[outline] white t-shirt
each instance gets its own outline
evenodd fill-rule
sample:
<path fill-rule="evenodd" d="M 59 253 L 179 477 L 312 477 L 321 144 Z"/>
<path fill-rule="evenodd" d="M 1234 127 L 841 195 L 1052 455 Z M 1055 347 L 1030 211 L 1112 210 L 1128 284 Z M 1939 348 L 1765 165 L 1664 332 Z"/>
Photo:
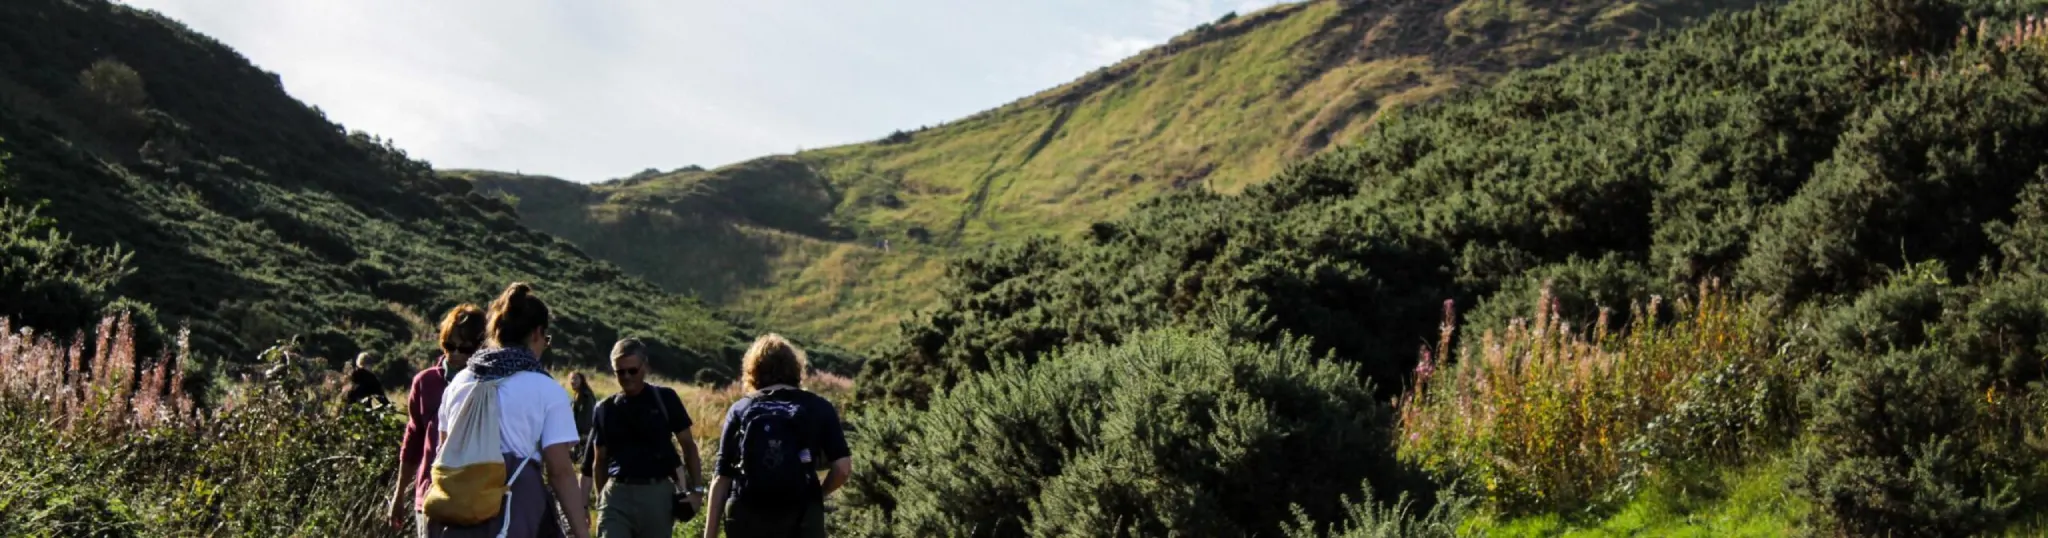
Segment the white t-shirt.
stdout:
<path fill-rule="evenodd" d="M 571 401 L 565 389 L 548 376 L 537 372 L 520 372 L 506 379 L 498 388 L 502 450 L 526 458 L 540 459 L 540 447 L 577 442 L 579 438 L 575 425 Z M 439 415 L 443 436 L 454 412 L 479 385 L 472 372 L 465 368 L 451 380 L 445 392 Z"/>

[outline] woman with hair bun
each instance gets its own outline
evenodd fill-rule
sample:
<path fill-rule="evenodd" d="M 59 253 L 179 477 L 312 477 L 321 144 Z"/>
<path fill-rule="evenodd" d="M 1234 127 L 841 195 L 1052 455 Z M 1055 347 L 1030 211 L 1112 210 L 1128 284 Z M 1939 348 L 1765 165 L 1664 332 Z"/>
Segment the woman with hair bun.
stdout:
<path fill-rule="evenodd" d="M 508 476 L 521 466 L 529 466 L 510 486 L 511 504 L 497 516 L 477 525 L 460 527 L 430 522 L 430 529 L 445 536 L 498 536 L 501 528 L 508 529 L 502 536 L 527 537 L 560 535 L 555 502 L 549 502 L 540 472 L 545 469 L 553 495 L 568 523 L 570 537 L 589 538 L 588 510 L 571 461 L 571 449 L 580 440 L 567 391 L 542 369 L 541 357 L 550 344 L 551 311 L 527 283 L 513 283 L 491 304 L 486 329 L 487 345 L 470 358 L 466 367 L 452 378 L 441 406 L 439 426 L 446 429 L 453 414 L 482 383 L 500 381 L 496 386 L 500 417 L 501 443 Z"/>

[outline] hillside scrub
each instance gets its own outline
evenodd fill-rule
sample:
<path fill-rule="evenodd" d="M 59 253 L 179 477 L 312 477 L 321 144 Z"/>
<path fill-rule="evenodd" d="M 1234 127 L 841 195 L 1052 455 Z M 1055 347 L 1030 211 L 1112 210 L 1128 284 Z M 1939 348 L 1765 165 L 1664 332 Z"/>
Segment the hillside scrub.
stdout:
<path fill-rule="evenodd" d="M 1696 282 L 1720 278 L 1737 294 L 1782 300 L 1787 308 L 1863 290 L 1912 261 L 1939 260 L 1959 279 L 1968 269 L 2036 258 L 1991 240 L 2023 205 L 2022 192 L 2048 164 L 2048 108 L 2042 107 L 2043 47 L 1995 45 L 2004 20 L 2037 6 L 1973 0 L 1902 2 L 1918 9 L 1878 9 L 1900 0 L 1797 1 L 1709 19 L 1683 31 L 1651 38 L 1646 47 L 1515 73 L 1492 87 L 1390 115 L 1352 144 L 1297 164 L 1237 197 L 1190 191 L 1159 198 L 1070 240 L 1044 238 L 985 250 L 952 264 L 938 304 L 904 324 L 899 345 L 879 351 L 859 389 L 867 399 L 916 403 L 1003 355 L 1034 359 L 1075 342 L 1117 342 L 1126 334 L 1198 320 L 1219 307 L 1268 312 L 1274 321 L 1262 338 L 1289 331 L 1350 362 L 1385 392 L 1405 385 L 1415 363 L 1414 345 L 1435 332 L 1434 313 L 1446 298 L 1468 306 L 1467 317 L 1495 327 L 1531 302 L 1541 280 L 1553 281 L 1565 317 L 1591 320 L 1595 308 L 1655 294 L 1674 297 Z M 1955 32 L 1977 16 L 1995 16 L 1991 36 Z M 1898 23 L 1931 30 L 1932 37 L 1892 31 Z M 1893 12 L 1905 22 L 1868 14 Z"/>
<path fill-rule="evenodd" d="M 898 321 L 933 302 L 947 257 L 1039 234 L 1067 236 L 1123 214 L 1161 193 L 1191 191 L 1236 192 L 1269 179 L 1294 161 L 1360 137 L 1398 109 L 1489 84 L 1513 70 L 1544 65 L 1572 56 L 1641 46 L 1652 30 L 1686 26 L 1713 12 L 1746 8 L 1759 0 L 1318 0 L 1282 4 L 1200 26 L 1151 49 L 1034 95 L 942 125 L 890 133 L 876 141 L 769 156 L 709 171 L 677 170 L 587 186 L 546 178 L 465 172 L 481 189 L 516 193 L 523 223 L 570 240 L 585 251 L 674 291 L 689 291 L 772 324 L 862 350 L 889 342 Z M 849 258 L 859 261 L 848 279 L 840 269 Z"/>
<path fill-rule="evenodd" d="M 521 227 L 514 209 L 434 170 L 386 140 L 339 125 L 285 93 L 282 82 L 227 47 L 158 14 L 102 1 L 26 0 L 0 3 L 0 96 L 0 152 L 9 155 L 0 192 L 0 248 L 10 254 L 0 277 L 0 309 L 20 322 L 62 334 L 87 328 L 112 306 L 151 313 L 162 324 L 189 327 L 194 380 L 244 372 L 257 352 L 296 335 L 305 354 L 338 363 L 364 349 L 406 360 L 403 368 L 386 368 L 384 382 L 397 385 L 434 355 L 427 320 L 459 303 L 482 303 L 507 282 L 530 281 L 559 311 L 555 345 L 574 361 L 601 361 L 612 342 L 625 335 L 645 338 L 674 378 L 729 380 L 750 330 L 746 321 L 673 294 L 577 251 L 570 243 Z M 152 352 L 166 343 L 145 327 L 143 345 Z"/>
<path fill-rule="evenodd" d="M 1236 342 L 1223 333 L 1165 330 L 1141 334 L 1120 345 L 1083 345 L 1036 364 L 1006 363 L 932 399 L 929 409 L 870 409 L 852 423 L 858 466 L 833 523 L 849 534 L 911 536 L 1179 535 L 1198 536 L 1275 535 L 1298 518 L 1302 524 L 1331 523 L 1346 515 L 1338 506 L 1344 496 L 1359 496 L 1361 483 L 1391 489 L 1404 478 L 1392 459 L 1387 412 L 1347 366 L 1315 357 L 1303 342 L 1289 341 L 1271 345 Z"/>
<path fill-rule="evenodd" d="M 2019 18 L 2048 4 L 1971 0 L 1799 0 L 1708 20 L 1631 50 L 1518 73 L 1489 88 L 1387 116 L 1355 143 L 1302 162 L 1236 197 L 1191 191 L 1162 197 L 1071 239 L 1037 238 L 985 250 L 952 263 L 939 305 L 903 325 L 900 341 L 869 364 L 857 389 L 878 418 L 868 431 L 883 443 L 922 443 L 916 418 L 973 387 L 1020 375 L 1075 348 L 1112 348 L 1160 330 L 1201 330 L 1221 311 L 1263 312 L 1239 337 L 1260 343 L 1295 334 L 1315 354 L 1349 364 L 1386 399 L 1421 386 L 1399 438 L 1406 456 L 1498 512 L 1592 514 L 1623 507 L 1656 476 L 1703 474 L 1765 458 L 1786 461 L 1813 528 L 1846 534 L 1952 535 L 2010 530 L 2012 522 L 2036 519 L 2044 490 L 2042 394 L 2048 304 L 2041 303 L 2048 216 L 2048 43 L 2038 23 Z M 1469 307 L 1451 325 L 1488 328 L 1454 346 L 1441 342 L 1419 369 L 1417 346 L 1440 340 L 1444 300 Z M 1685 309 L 1625 308 L 1659 294 Z M 899 473 L 876 484 L 912 489 Z M 1727 283 L 1709 294 L 1692 291 L 1708 280 Z M 1532 304 L 1542 304 L 1530 321 L 1513 321 Z"/>

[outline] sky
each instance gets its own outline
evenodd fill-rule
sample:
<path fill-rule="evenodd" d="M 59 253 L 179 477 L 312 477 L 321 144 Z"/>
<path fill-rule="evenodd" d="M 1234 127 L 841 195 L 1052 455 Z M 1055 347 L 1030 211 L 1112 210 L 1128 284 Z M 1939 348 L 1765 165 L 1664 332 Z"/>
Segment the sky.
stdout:
<path fill-rule="evenodd" d="M 761 156 L 882 138 L 893 130 L 945 123 L 1064 83 L 1232 11 L 1244 14 L 1278 2 L 1271 0 L 578 0 L 123 0 L 127 5 L 159 11 L 234 48 L 260 67 L 280 75 L 288 91 L 348 128 L 383 135 L 414 156 L 442 168 L 480 168 L 549 175 L 587 182 L 623 177 L 648 168 L 715 167 Z"/>

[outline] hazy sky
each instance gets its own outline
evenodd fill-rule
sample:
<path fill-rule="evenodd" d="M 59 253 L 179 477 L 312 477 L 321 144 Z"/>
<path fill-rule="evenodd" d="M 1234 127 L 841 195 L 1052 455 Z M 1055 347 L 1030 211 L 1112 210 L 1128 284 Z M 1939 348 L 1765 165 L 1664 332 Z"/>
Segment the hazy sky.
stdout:
<path fill-rule="evenodd" d="M 764 155 L 878 138 L 893 130 L 953 120 L 1068 81 L 1234 10 L 1242 14 L 1277 2 L 1273 0 L 426 0 L 124 0 L 130 5 L 157 10 L 235 48 L 263 68 L 280 74 L 288 91 L 349 128 L 380 134 L 438 167 L 515 170 L 592 181 L 694 164 L 712 167 Z"/>

